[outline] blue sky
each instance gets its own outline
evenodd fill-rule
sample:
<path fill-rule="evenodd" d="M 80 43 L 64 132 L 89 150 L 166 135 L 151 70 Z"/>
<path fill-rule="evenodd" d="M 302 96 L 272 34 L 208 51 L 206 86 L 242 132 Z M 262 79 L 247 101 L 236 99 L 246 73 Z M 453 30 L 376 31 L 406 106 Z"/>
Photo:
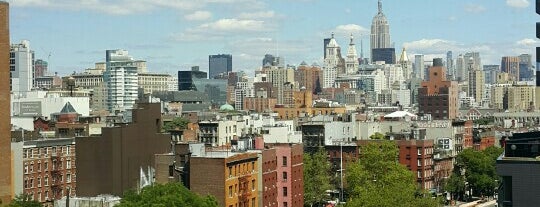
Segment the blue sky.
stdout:
<path fill-rule="evenodd" d="M 298 65 L 301 61 L 322 63 L 323 39 L 334 32 L 344 55 L 347 48 L 349 33 L 356 35 L 357 49 L 360 53 L 360 38 L 363 39 L 365 55 L 369 56 L 369 29 L 377 8 L 377 0 L 271 0 L 267 1 L 259 0 L 8 0 L 11 4 L 11 42 L 16 43 L 23 39 L 29 40 L 37 58 L 49 59 L 50 71 L 66 74 L 93 66 L 94 62 L 103 61 L 106 49 L 127 49 L 134 58 L 147 60 L 149 71 L 173 73 L 179 70 L 186 70 L 193 65 L 199 65 L 203 71 L 208 69 L 208 54 L 229 53 L 233 55 L 233 70 L 251 73 L 260 66 L 264 54 L 269 53 L 284 56 L 286 64 Z M 404 45 L 410 57 L 414 54 L 427 54 L 427 58 L 443 56 L 450 49 L 455 55 L 469 51 L 477 51 L 481 53 L 483 64 L 499 64 L 501 56 L 516 55 L 523 53 L 532 53 L 539 42 L 535 37 L 535 22 L 540 20 L 540 15 L 535 14 L 533 0 L 383 0 L 383 10 L 389 20 L 391 40 L 399 52 Z"/>

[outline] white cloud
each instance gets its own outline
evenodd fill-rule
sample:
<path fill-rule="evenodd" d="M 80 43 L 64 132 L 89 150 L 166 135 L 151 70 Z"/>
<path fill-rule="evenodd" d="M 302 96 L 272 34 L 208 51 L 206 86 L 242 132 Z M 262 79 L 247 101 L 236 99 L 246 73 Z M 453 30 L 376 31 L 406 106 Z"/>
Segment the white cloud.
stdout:
<path fill-rule="evenodd" d="M 338 35 L 342 36 L 345 35 L 347 36 L 351 34 L 356 35 L 363 35 L 368 34 L 369 30 L 359 25 L 355 24 L 348 24 L 344 25 L 339 25 L 331 31 L 334 32 Z"/>
<path fill-rule="evenodd" d="M 467 4 L 464 6 L 464 10 L 467 12 L 474 13 L 480 13 L 486 11 L 486 8 L 484 6 L 476 4 Z"/>
<path fill-rule="evenodd" d="M 524 8 L 528 7 L 530 3 L 529 2 L 528 0 L 506 0 L 506 4 L 511 7 L 518 8 Z"/>
<path fill-rule="evenodd" d="M 520 40 L 515 43 L 519 46 L 526 46 L 531 47 L 539 43 L 538 42 L 538 41 L 534 39 L 529 38 L 525 38 L 525 39 Z"/>
<path fill-rule="evenodd" d="M 28 7 L 45 8 L 59 10 L 82 11 L 90 11 L 115 15 L 126 15 L 144 12 L 149 12 L 160 9 L 193 10 L 199 9 L 203 8 L 209 4 L 216 4 L 233 5 L 238 8 L 246 8 L 261 7 L 262 3 L 257 0 L 199 0 L 195 1 L 191 0 L 8 0 L 13 7 Z"/>
<path fill-rule="evenodd" d="M 238 16 L 238 18 L 243 19 L 257 19 L 272 18 L 276 16 L 275 12 L 273 11 L 259 11 L 261 12 L 244 13 L 240 13 Z"/>
<path fill-rule="evenodd" d="M 276 28 L 273 25 L 261 20 L 236 19 L 220 19 L 216 21 L 202 24 L 198 26 L 193 28 L 189 28 L 182 32 L 177 34 L 173 34 L 172 37 L 173 40 L 186 42 L 207 41 L 220 40 L 225 38 L 232 39 L 241 37 L 245 37 L 247 35 L 272 31 Z"/>
<path fill-rule="evenodd" d="M 196 11 L 196 12 L 189 14 L 188 14 L 183 17 L 187 20 L 194 21 L 201 21 L 208 20 L 212 18 L 212 13 L 208 11 Z"/>

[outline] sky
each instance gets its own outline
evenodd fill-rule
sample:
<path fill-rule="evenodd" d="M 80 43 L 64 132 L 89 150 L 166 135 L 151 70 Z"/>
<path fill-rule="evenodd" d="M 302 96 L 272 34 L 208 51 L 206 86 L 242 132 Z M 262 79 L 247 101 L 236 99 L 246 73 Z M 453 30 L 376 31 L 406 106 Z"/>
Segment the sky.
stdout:
<path fill-rule="evenodd" d="M 250 75 L 261 66 L 264 54 L 274 54 L 284 58 L 286 64 L 298 65 L 302 62 L 322 64 L 323 40 L 333 32 L 345 56 L 350 34 L 354 34 L 357 51 L 361 52 L 360 43 L 362 39 L 365 57 L 369 57 L 369 36 L 372 19 L 377 12 L 377 0 L 161 0 L 7 0 L 10 4 L 10 28 L 12 44 L 28 39 L 36 57 L 49 61 L 49 71 L 65 75 L 92 67 L 95 62 L 104 61 L 106 49 L 125 49 L 136 59 L 146 60 L 150 72 L 175 74 L 178 70 L 189 70 L 192 65 L 199 65 L 202 70 L 208 70 L 208 55 L 225 53 L 233 55 L 233 71 L 244 71 Z M 534 11 L 534 1 L 530 0 L 382 0 L 383 10 L 389 22 L 391 39 L 399 56 L 404 46 L 411 60 L 414 54 L 425 54 L 427 60 L 436 57 L 445 57 L 446 51 L 451 50 L 456 58 L 458 54 L 473 51 L 481 52 L 482 64 L 500 64 L 501 56 L 514 56 L 524 53 L 534 54 L 534 47 L 539 46 L 540 41 L 535 38 L 535 24 L 540 18 Z"/>

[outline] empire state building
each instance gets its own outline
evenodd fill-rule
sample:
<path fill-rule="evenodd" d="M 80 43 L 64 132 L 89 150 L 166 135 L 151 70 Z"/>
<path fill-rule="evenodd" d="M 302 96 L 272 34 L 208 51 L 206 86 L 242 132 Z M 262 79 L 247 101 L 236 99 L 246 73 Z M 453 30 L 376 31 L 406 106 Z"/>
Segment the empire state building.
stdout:
<path fill-rule="evenodd" d="M 374 17 L 372 22 L 371 31 L 371 39 L 370 43 L 371 51 L 370 49 L 371 55 L 371 60 L 373 60 L 373 49 L 386 48 L 390 48 L 391 46 L 389 28 L 389 24 L 385 15 L 383 14 L 382 9 L 382 4 L 381 0 L 379 0 L 378 3 L 378 12 Z"/>

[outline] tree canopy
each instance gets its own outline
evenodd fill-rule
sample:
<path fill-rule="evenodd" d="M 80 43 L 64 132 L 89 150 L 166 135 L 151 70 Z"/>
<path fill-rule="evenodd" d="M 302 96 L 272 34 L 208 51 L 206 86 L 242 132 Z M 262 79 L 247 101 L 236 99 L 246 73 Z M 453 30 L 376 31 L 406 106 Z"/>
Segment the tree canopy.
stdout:
<path fill-rule="evenodd" d="M 317 152 L 313 154 L 305 153 L 303 157 L 304 175 L 304 203 L 308 206 L 314 205 L 320 203 L 326 202 L 329 198 L 326 191 L 331 189 L 332 187 L 330 183 L 331 181 L 330 171 L 331 167 L 329 162 L 327 158 L 327 152 L 321 147 Z"/>
<path fill-rule="evenodd" d="M 503 152 L 503 148 L 489 147 L 482 151 L 471 149 L 465 149 L 457 156 L 455 169 L 452 176 L 455 178 L 449 180 L 449 185 L 448 191 L 459 194 L 463 191 L 459 190 L 468 182 L 468 185 L 465 190 L 472 189 L 473 195 L 480 196 L 480 195 L 489 196 L 493 195 L 494 191 L 498 184 L 496 182 L 499 178 L 496 172 L 495 166 L 497 157 Z M 462 175 L 462 170 L 465 174 Z M 458 178 L 459 177 L 465 177 L 463 178 Z"/>
<path fill-rule="evenodd" d="M 5 207 L 42 207 L 41 203 L 33 199 L 30 195 L 26 194 L 19 194 L 11 201 L 12 202 Z"/>
<path fill-rule="evenodd" d="M 140 193 L 133 191 L 129 191 L 125 193 L 123 198 L 120 203 L 114 207 L 183 207 L 187 206 L 196 207 L 216 207 L 219 205 L 213 196 L 200 196 L 190 191 L 180 183 L 169 183 L 167 184 L 156 184 L 143 188 Z"/>
<path fill-rule="evenodd" d="M 359 206 L 366 207 L 407 206 L 413 207 L 420 206 L 437 206 L 438 202 L 420 191 L 417 187 L 414 174 L 398 162 L 398 148 L 396 144 L 390 141 L 383 141 L 379 142 L 372 142 L 367 145 L 360 148 L 360 152 L 361 156 L 357 163 L 348 166 L 346 179 L 349 190 L 350 199 L 347 202 L 347 206 L 355 207 Z"/>
<path fill-rule="evenodd" d="M 163 125 L 163 129 L 164 131 L 168 131 L 178 129 L 185 129 L 189 123 L 189 120 L 183 117 L 175 117 L 172 121 L 168 122 L 167 122 Z"/>
<path fill-rule="evenodd" d="M 379 132 L 376 132 L 369 137 L 371 139 L 381 140 L 385 138 L 385 135 Z"/>

